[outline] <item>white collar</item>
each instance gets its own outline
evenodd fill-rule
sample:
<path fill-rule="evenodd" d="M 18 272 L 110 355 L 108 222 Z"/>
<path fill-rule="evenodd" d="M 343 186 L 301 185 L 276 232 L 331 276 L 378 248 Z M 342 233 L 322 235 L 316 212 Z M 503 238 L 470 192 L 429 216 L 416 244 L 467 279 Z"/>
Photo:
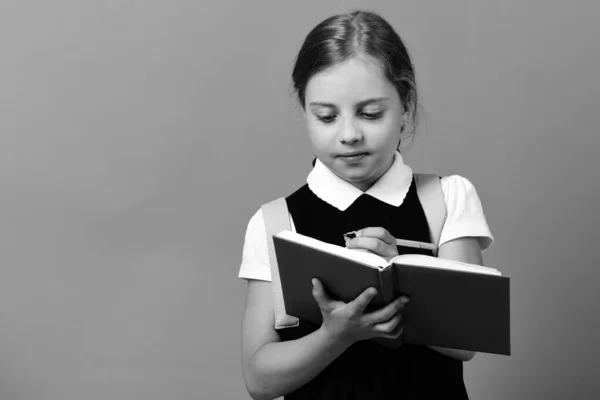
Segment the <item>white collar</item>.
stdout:
<path fill-rule="evenodd" d="M 314 167 L 307 177 L 307 182 L 310 189 L 317 197 L 344 212 L 359 197 L 365 193 L 383 202 L 397 207 L 401 205 L 410 187 L 413 175 L 412 170 L 408 165 L 404 164 L 403 159 L 400 153 L 396 152 L 391 167 L 365 192 L 362 191 L 338 176 L 317 159 Z"/>

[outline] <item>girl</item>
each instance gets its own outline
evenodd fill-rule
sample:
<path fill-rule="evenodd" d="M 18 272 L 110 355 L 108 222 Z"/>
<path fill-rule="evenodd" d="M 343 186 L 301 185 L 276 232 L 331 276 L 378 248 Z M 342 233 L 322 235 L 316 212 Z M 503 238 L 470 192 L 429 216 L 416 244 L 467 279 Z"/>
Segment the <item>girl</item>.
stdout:
<path fill-rule="evenodd" d="M 293 229 L 300 233 L 331 243 L 376 253 L 388 258 L 399 254 L 394 238 L 430 242 L 428 225 L 418 199 L 412 172 L 398 151 L 403 134 L 415 132 L 417 96 L 413 66 L 403 42 L 390 25 L 376 13 L 358 12 L 327 18 L 309 33 L 297 57 L 292 76 L 297 95 L 304 112 L 310 140 L 316 159 L 305 185 L 286 198 Z M 248 391 L 254 399 L 272 399 L 283 395 L 287 399 L 467 399 L 462 366 L 474 356 L 474 352 L 406 344 L 393 351 L 366 339 L 381 337 L 396 337 L 402 333 L 402 311 L 407 298 L 399 298 L 381 309 L 365 312 L 366 307 L 376 293 L 372 287 L 347 304 L 328 297 L 322 284 L 315 279 L 313 293 L 323 315 L 323 325 L 316 327 L 301 320 L 298 327 L 275 330 L 267 241 L 262 213 L 259 209 L 248 223 L 239 277 L 249 280 L 242 329 L 242 355 L 243 373 Z M 482 265 L 481 252 L 493 242 L 476 191 L 467 179 L 455 175 L 442 178 L 442 187 L 448 215 L 440 239 L 438 257 Z M 345 241 L 343 233 L 356 231 L 356 237 Z"/>

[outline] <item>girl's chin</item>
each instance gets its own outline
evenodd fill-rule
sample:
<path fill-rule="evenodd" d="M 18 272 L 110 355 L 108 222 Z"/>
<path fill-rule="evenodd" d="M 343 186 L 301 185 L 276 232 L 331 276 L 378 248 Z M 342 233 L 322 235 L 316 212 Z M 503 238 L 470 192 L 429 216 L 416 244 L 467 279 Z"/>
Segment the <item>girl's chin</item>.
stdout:
<path fill-rule="evenodd" d="M 364 182 L 369 180 L 372 174 L 365 170 L 357 170 L 359 169 L 349 170 L 346 169 L 342 171 L 337 170 L 337 175 L 341 178 L 350 183 L 359 183 Z"/>
<path fill-rule="evenodd" d="M 339 162 L 333 161 L 328 167 L 337 175 L 341 178 L 351 183 L 358 183 L 362 181 L 368 181 L 372 176 L 376 174 L 373 170 L 373 165 L 364 162 L 349 164 L 345 162 Z"/>

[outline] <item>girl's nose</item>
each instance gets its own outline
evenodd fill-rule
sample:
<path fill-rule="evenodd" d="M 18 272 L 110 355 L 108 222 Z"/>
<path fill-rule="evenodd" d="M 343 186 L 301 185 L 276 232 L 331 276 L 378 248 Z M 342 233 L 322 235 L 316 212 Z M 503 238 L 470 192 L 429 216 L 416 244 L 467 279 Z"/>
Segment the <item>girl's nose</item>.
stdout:
<path fill-rule="evenodd" d="M 354 121 L 347 121 L 341 129 L 340 138 L 340 142 L 344 144 L 352 144 L 362 140 L 363 136 L 361 130 L 355 126 Z"/>

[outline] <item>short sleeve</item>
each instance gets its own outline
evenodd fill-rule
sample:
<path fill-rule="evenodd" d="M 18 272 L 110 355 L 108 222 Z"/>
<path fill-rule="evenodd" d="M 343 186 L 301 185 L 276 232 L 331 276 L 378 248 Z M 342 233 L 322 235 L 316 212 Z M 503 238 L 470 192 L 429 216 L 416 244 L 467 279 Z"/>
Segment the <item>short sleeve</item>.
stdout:
<path fill-rule="evenodd" d="M 494 239 L 491 233 L 483 211 L 480 199 L 472 183 L 467 179 L 457 174 L 441 178 L 441 184 L 447 209 L 447 218 L 441 233 L 440 241 L 439 245 L 457 238 L 464 237 L 475 237 L 479 239 L 481 250 L 484 251 L 491 246 Z"/>
<path fill-rule="evenodd" d="M 254 279 L 267 281 L 271 281 L 271 275 L 266 234 L 263 215 L 260 208 L 251 218 L 248 224 L 243 247 L 242 260 L 238 276 L 239 278 L 248 279 Z"/>
<path fill-rule="evenodd" d="M 244 279 L 253 279 L 267 281 L 271 281 L 271 273 L 266 233 L 263 214 L 260 208 L 251 218 L 247 226 L 243 248 L 241 265 L 239 270 L 238 277 Z M 295 226 L 290 214 L 290 223 L 292 231 L 295 231 Z"/>

